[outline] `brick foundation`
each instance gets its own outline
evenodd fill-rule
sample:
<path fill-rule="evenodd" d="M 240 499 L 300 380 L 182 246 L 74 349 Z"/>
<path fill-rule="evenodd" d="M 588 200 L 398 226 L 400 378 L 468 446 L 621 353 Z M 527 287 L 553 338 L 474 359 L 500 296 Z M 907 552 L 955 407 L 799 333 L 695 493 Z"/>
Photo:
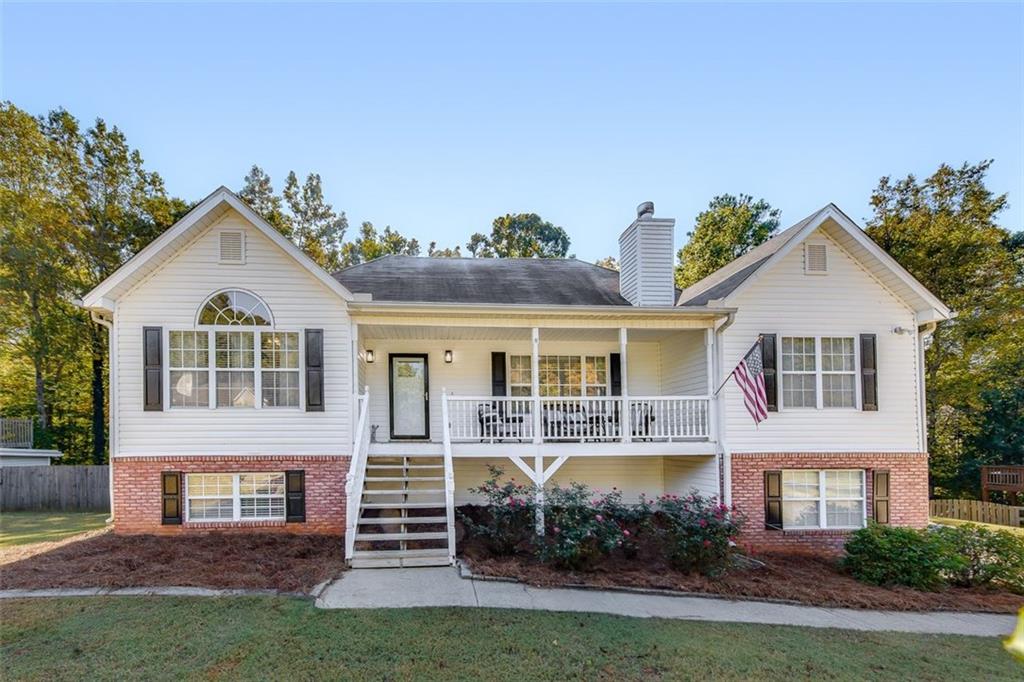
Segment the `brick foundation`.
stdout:
<path fill-rule="evenodd" d="M 872 470 L 881 469 L 890 471 L 890 511 L 892 524 L 915 527 L 926 527 L 928 520 L 928 453 L 733 453 L 731 469 L 732 483 L 732 501 L 748 518 L 740 543 L 754 551 L 783 550 L 835 555 L 840 554 L 850 531 L 836 530 L 766 530 L 764 523 L 764 471 L 782 469 L 866 469 L 866 501 L 868 517 L 871 518 L 873 493 Z"/>
<path fill-rule="evenodd" d="M 347 456 L 206 456 L 199 457 L 159 456 L 114 458 L 114 530 L 118 533 L 177 534 L 187 532 L 252 532 L 282 532 L 344 535 L 346 518 L 345 479 L 351 459 Z M 300 469 L 305 471 L 305 494 L 306 521 L 302 523 L 279 521 L 202 522 L 162 525 L 161 520 L 161 471 L 176 471 L 187 473 L 280 472 Z"/>

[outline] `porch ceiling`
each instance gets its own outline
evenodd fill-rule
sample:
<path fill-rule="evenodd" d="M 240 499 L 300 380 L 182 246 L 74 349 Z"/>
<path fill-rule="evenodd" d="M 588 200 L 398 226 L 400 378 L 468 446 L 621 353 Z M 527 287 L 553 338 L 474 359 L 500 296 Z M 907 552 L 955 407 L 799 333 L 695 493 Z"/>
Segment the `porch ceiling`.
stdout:
<path fill-rule="evenodd" d="M 395 340 L 434 340 L 529 341 L 531 337 L 531 328 L 503 327 L 485 327 L 410 325 L 371 325 L 361 324 L 358 329 L 362 339 Z M 539 331 L 541 345 L 545 342 L 585 341 L 618 343 L 619 328 L 543 328 Z M 627 338 L 634 342 L 661 342 L 681 338 L 684 334 L 692 338 L 702 334 L 704 330 L 653 329 L 629 329 Z"/>

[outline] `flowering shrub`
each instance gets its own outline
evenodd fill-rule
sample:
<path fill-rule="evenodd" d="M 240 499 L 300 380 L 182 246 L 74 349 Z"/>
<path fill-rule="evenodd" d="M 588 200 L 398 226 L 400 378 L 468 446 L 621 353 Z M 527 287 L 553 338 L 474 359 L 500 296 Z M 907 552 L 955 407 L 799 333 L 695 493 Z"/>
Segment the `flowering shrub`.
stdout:
<path fill-rule="evenodd" d="M 689 495 L 682 497 L 670 494 L 663 495 L 656 500 L 666 557 L 675 568 L 685 571 L 694 571 L 713 576 L 722 573 L 728 566 L 735 548 L 735 540 L 745 520 L 735 509 L 721 503 L 713 496 L 703 496 L 693 490 Z"/>
<path fill-rule="evenodd" d="M 482 538 L 494 554 L 503 556 L 513 554 L 518 547 L 533 536 L 535 528 L 535 515 L 536 505 L 534 501 L 535 486 L 517 483 L 513 477 L 503 483 L 499 482 L 505 472 L 500 468 L 488 464 L 489 477 L 481 486 L 468 489 L 472 492 L 483 495 L 487 501 L 486 512 L 479 523 L 475 521 L 467 515 L 460 512 L 460 516 L 470 533 Z"/>
<path fill-rule="evenodd" d="M 544 498 L 545 535 L 537 538 L 538 553 L 541 560 L 562 568 L 583 569 L 591 567 L 594 562 L 622 545 L 624 534 L 616 520 L 602 511 L 591 499 L 592 493 L 586 485 L 574 482 L 564 488 L 556 486 L 547 490 Z"/>
<path fill-rule="evenodd" d="M 653 528 L 653 501 L 647 499 L 643 493 L 640 494 L 638 504 L 633 505 L 622 503 L 622 491 L 613 487 L 610 493 L 602 494 L 597 490 L 598 497 L 592 503 L 603 517 L 611 519 L 617 524 L 622 531 L 621 549 L 627 558 L 635 558 L 639 550 L 638 539 Z"/>

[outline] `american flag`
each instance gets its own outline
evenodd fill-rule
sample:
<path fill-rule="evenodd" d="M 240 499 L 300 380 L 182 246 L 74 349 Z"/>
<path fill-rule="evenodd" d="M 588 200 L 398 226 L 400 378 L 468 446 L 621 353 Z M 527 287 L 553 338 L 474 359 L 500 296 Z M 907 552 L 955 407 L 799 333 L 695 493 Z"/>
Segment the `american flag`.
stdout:
<path fill-rule="evenodd" d="M 760 337 L 732 372 L 732 376 L 743 393 L 745 406 L 757 425 L 767 419 L 767 398 L 764 377 Z"/>

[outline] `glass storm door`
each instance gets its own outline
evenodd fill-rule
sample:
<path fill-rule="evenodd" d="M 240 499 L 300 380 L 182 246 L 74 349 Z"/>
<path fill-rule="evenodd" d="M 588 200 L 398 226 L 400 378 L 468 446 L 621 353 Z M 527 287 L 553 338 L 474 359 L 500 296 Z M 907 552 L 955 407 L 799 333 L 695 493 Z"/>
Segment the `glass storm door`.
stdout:
<path fill-rule="evenodd" d="M 391 354 L 389 358 L 391 439 L 429 439 L 429 396 L 427 354 Z"/>

